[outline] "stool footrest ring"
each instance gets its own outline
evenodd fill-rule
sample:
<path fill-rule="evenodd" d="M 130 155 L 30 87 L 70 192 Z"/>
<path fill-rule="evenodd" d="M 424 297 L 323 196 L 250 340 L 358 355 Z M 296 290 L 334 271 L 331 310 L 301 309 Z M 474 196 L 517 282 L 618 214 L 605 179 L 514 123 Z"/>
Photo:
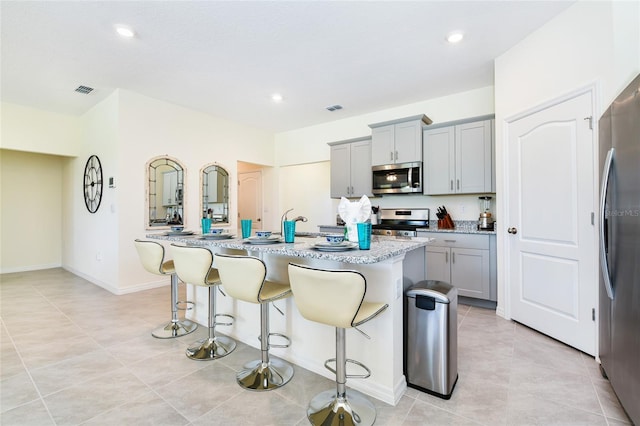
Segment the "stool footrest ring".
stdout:
<path fill-rule="evenodd" d="M 217 314 L 214 316 L 214 322 L 214 326 L 232 326 L 236 318 L 232 315 L 226 314 Z M 215 318 L 222 317 L 228 318 L 232 321 L 228 322 L 216 322 Z"/>
<path fill-rule="evenodd" d="M 369 378 L 371 374 L 371 370 L 367 366 L 360 362 L 355 360 L 350 359 L 346 359 L 346 362 L 349 363 L 354 364 L 362 368 L 366 371 L 366 374 L 359 375 L 353 374 L 346 374 L 345 378 L 357 378 L 364 379 Z M 335 357 L 330 359 L 326 360 L 324 364 L 325 368 L 332 372 L 332 373 L 337 374 L 337 370 L 332 367 L 329 364 L 337 362 Z"/>
<path fill-rule="evenodd" d="M 176 304 L 176 309 L 179 310 L 183 310 L 185 311 L 192 310 L 195 303 L 191 301 L 177 301 Z M 186 305 L 185 307 L 181 307 L 181 305 Z"/>
<path fill-rule="evenodd" d="M 277 348 L 286 348 L 290 347 L 291 343 L 291 341 L 289 337 L 283 334 L 279 333 L 269 333 L 268 336 L 268 344 L 270 347 Z M 282 344 L 277 344 L 271 343 L 271 336 L 284 339 L 287 342 Z M 261 341 L 262 336 L 258 336 L 258 340 Z"/>

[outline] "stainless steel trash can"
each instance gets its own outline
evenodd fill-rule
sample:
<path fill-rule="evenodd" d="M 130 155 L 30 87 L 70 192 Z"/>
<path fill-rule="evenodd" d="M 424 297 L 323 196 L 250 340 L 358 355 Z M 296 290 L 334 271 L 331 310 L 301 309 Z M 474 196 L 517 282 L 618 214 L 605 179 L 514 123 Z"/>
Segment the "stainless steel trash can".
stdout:
<path fill-rule="evenodd" d="M 405 374 L 409 386 L 446 399 L 450 398 L 458 378 L 457 365 L 457 304 L 458 294 L 456 288 L 447 283 L 439 281 L 428 280 L 419 282 L 408 289 L 405 294 L 406 310 L 405 329 Z"/>

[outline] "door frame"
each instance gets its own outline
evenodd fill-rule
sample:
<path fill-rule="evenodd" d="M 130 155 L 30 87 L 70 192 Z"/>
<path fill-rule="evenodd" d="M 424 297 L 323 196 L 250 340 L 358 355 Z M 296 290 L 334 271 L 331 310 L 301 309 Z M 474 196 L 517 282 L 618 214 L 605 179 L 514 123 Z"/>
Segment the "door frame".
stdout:
<path fill-rule="evenodd" d="M 597 213 L 599 196 L 598 186 L 599 182 L 599 159 L 598 120 L 601 115 L 599 97 L 599 85 L 596 81 L 575 90 L 537 105 L 521 112 L 503 118 L 502 135 L 502 187 L 501 194 L 508 194 L 511 188 L 508 180 L 509 160 L 509 130 L 512 123 L 518 120 L 585 94 L 589 94 L 591 98 L 591 106 L 593 115 L 591 119 L 594 134 L 593 153 L 593 162 L 592 169 L 595 177 L 593 191 L 594 202 L 593 211 Z M 498 305 L 498 314 L 507 319 L 511 320 L 511 285 L 508 281 L 509 277 L 508 269 L 512 259 L 509 250 L 509 235 L 506 231 L 510 216 L 509 205 L 503 198 L 501 202 L 500 217 L 505 218 L 498 222 L 502 225 L 496 230 L 499 256 L 504 260 L 499 265 L 498 288 L 502 290 L 502 306 Z M 598 251 L 596 247 L 592 261 L 592 265 L 595 286 L 599 285 L 599 266 Z M 592 230 L 596 242 L 598 240 L 599 224 L 597 218 L 594 218 L 595 223 Z M 595 329 L 598 329 L 599 319 L 596 315 Z M 595 307 L 597 313 L 599 302 L 596 297 Z M 598 346 L 598 337 L 596 332 L 596 355 Z"/>

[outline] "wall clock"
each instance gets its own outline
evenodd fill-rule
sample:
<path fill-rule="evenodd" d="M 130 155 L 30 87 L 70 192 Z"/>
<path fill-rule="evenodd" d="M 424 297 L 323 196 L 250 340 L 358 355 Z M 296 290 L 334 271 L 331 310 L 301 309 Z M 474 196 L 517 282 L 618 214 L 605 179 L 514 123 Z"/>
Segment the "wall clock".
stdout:
<path fill-rule="evenodd" d="M 91 155 L 88 160 L 85 167 L 83 184 L 85 205 L 90 213 L 95 213 L 98 209 L 100 205 L 102 197 L 103 184 L 102 167 L 99 158 L 95 155 Z"/>

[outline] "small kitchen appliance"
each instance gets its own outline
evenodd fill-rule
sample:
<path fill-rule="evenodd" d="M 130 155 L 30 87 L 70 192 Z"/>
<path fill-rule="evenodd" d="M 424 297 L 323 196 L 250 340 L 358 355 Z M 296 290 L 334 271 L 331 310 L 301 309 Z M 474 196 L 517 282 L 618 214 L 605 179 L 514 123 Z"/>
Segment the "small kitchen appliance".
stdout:
<path fill-rule="evenodd" d="M 378 235 L 401 236 L 417 236 L 417 229 L 424 228 L 429 228 L 430 209 L 426 208 L 424 209 L 379 209 L 380 220 L 378 224 L 372 226 L 372 235 Z"/>
<path fill-rule="evenodd" d="M 488 196 L 479 196 L 480 215 L 478 221 L 478 230 L 494 230 L 494 220 L 492 216 L 491 209 L 491 203 L 492 197 Z"/>

